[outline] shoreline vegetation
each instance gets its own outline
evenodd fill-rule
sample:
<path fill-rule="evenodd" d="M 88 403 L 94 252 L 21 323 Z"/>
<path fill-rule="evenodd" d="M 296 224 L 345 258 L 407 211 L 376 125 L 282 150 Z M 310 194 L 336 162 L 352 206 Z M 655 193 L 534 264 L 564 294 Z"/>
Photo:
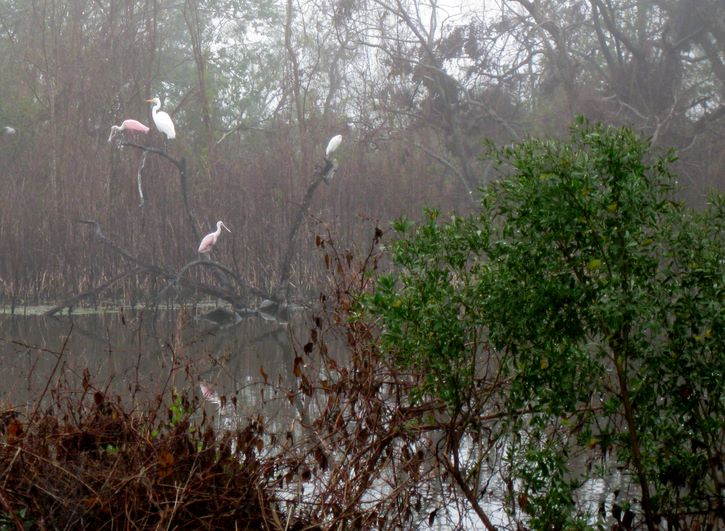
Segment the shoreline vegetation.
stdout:
<path fill-rule="evenodd" d="M 0 439 L 0 529 L 235 529 L 591 531 L 722 531 L 725 522 L 725 0 L 514 0 L 481 2 L 302 0 L 0 0 Z M 200 243 L 221 221 L 227 229 L 210 248 Z M 112 301 L 125 302 L 110 316 L 91 315 Z"/>
<path fill-rule="evenodd" d="M 714 195 L 706 210 L 694 211 L 673 199 L 672 153 L 653 153 L 650 143 L 630 130 L 579 120 L 572 125 L 568 140 L 533 139 L 491 152 L 505 176 L 482 192 L 481 211 L 466 217 L 429 210 L 420 224 L 401 217 L 388 232 L 376 227 L 365 251 L 352 253 L 330 238 L 317 238 L 327 282 L 299 337 L 294 337 L 289 384 L 261 365 L 256 389 L 262 403 L 284 404 L 290 414 L 273 418 L 246 410 L 238 395 L 220 396 L 178 353 L 184 345 L 170 345 L 173 357 L 166 380 L 144 405 L 112 395 L 87 372 L 66 375 L 65 344 L 53 353 L 56 364 L 41 394 L 24 409 L 0 408 L 0 523 L 3 529 L 102 529 L 153 528 L 208 529 L 409 529 L 435 525 L 445 529 L 720 529 L 725 523 L 725 320 L 724 199 Z"/>

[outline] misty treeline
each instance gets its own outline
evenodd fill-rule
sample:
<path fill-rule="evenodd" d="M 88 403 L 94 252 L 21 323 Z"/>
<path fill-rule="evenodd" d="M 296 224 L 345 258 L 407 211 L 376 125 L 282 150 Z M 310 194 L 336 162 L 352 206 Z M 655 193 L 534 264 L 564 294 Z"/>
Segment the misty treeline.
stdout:
<path fill-rule="evenodd" d="M 314 280 L 323 270 L 314 235 L 328 232 L 351 247 L 368 241 L 375 222 L 408 214 L 418 218 L 424 205 L 463 212 L 476 208 L 477 187 L 494 178 L 491 163 L 479 158 L 485 139 L 504 145 L 532 135 L 559 135 L 576 115 L 632 127 L 660 147 L 677 147 L 683 195 L 693 204 L 701 204 L 708 190 L 723 188 L 725 160 L 725 4 L 717 0 L 603 0 L 478 2 L 461 9 L 415 0 L 277 0 L 140 0 L 0 0 L 0 288 L 4 301 L 31 302 L 65 297 L 103 284 L 134 268 L 123 256 L 94 236 L 92 226 L 76 220 L 94 220 L 106 238 L 138 260 L 174 272 L 195 259 L 198 239 L 222 219 L 234 233 L 224 233 L 211 258 L 267 294 L 279 290 L 287 239 L 331 136 L 342 133 L 344 142 L 334 155 L 340 166 L 331 185 L 317 187 L 296 239 L 289 279 L 294 299 L 305 300 L 317 293 Z M 179 178 L 178 168 L 163 157 L 107 141 L 112 126 L 130 117 L 152 126 L 150 135 L 125 135 L 126 141 L 162 148 L 163 140 L 153 127 L 146 99 L 159 96 L 176 123 L 177 138 L 169 143 L 169 155 L 186 164 L 185 184 Z M 168 280 L 145 271 L 114 284 L 103 296 L 129 299 L 161 290 Z M 138 179 L 142 178 L 145 203 L 140 207 Z M 187 186 L 189 205 L 183 205 L 182 185 Z"/>

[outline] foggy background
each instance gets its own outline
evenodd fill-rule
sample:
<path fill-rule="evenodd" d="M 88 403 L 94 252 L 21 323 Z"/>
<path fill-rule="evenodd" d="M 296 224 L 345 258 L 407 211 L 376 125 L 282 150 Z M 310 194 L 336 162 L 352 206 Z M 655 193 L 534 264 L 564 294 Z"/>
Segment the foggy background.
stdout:
<path fill-rule="evenodd" d="M 90 229 L 76 219 L 96 220 L 107 236 L 135 256 L 173 272 L 196 257 L 197 239 L 223 220 L 233 232 L 222 235 L 212 257 L 265 292 L 274 289 L 291 226 L 330 136 L 343 134 L 343 143 L 334 155 L 340 166 L 332 183 L 318 187 L 298 239 L 292 269 L 293 297 L 302 301 L 317 295 L 316 280 L 326 273 L 314 235 L 330 233 L 343 247 L 368 246 L 375 226 L 405 214 L 418 219 L 425 205 L 466 214 L 476 208 L 477 187 L 498 177 L 490 162 L 480 159 L 487 139 L 503 145 L 531 135 L 562 135 L 575 115 L 634 127 L 657 147 L 678 149 L 680 196 L 694 206 L 703 205 L 708 191 L 725 189 L 725 3 L 719 0 L 484 1 L 459 7 L 411 0 L 175 0 L 0 0 L 0 301 L 31 304 L 65 297 L 103 283 L 132 266 L 90 237 Z M 150 154 L 143 165 L 140 150 L 108 142 L 111 126 L 132 117 L 153 128 L 148 135 L 125 133 L 126 140 L 162 148 L 163 139 L 153 126 L 147 99 L 158 96 L 176 124 L 177 138 L 169 142 L 169 155 L 187 163 L 188 195 L 198 226 L 185 214 L 178 170 L 164 158 Z M 117 283 L 104 297 L 133 300 L 159 288 L 159 279 L 144 272 Z M 141 171 L 146 202 L 140 207 L 136 180 Z"/>

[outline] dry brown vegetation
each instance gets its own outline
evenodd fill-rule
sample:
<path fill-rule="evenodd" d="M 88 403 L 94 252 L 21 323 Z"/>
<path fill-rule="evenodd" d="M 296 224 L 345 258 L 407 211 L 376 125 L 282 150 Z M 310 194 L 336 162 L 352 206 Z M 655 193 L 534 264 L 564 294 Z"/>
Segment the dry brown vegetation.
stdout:
<path fill-rule="evenodd" d="M 235 396 L 221 397 L 221 408 L 210 410 L 203 394 L 186 391 L 162 391 L 149 405 L 108 395 L 85 372 L 77 389 L 68 384 L 78 378 L 51 377 L 44 392 L 26 410 L 4 409 L 1 414 L 0 449 L 0 525 L 7 529 L 372 529 L 410 528 L 441 521 L 462 525 L 469 509 L 492 529 L 479 495 L 472 492 L 456 457 L 465 431 L 482 419 L 447 416 L 444 404 L 434 398 L 412 405 L 408 395 L 422 375 L 401 372 L 384 361 L 376 350 L 372 326 L 348 321 L 352 293 L 367 289 L 380 258 L 377 249 L 382 232 L 377 229 L 369 252 L 361 257 L 337 250 L 328 239 L 318 239 L 331 280 L 329 293 L 322 297 L 326 310 L 311 319 L 309 333 L 292 364 L 293 387 L 271 382 L 262 366 L 259 388 L 263 401 L 287 403 L 292 422 L 288 424 L 254 415 L 243 419 Z M 351 352 L 351 363 L 342 362 L 333 340 L 340 337 Z M 220 429 L 219 414 L 234 419 L 235 429 Z M 484 454 L 494 448 L 495 438 L 478 440 Z M 191 366 L 184 367 L 188 382 L 197 381 Z M 56 353 L 60 372 L 63 349 Z"/>
<path fill-rule="evenodd" d="M 3 413 L 3 432 L 0 459 L 4 478 L 1 486 L 2 524 L 6 529 L 155 529 L 172 527 L 185 529 L 263 529 L 266 517 L 277 516 L 263 465 L 256 456 L 260 431 L 253 425 L 218 442 L 217 435 L 204 419 L 191 431 L 188 417 L 172 423 L 167 419 L 155 419 L 155 413 L 127 412 L 120 404 L 109 402 L 103 393 L 97 391 L 86 397 L 76 397 L 27 419 L 12 412 Z"/>

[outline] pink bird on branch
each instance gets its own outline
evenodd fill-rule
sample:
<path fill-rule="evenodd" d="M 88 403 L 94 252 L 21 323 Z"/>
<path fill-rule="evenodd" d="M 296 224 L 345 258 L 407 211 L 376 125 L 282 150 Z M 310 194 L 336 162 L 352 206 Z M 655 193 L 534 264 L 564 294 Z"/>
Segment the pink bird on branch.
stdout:
<path fill-rule="evenodd" d="M 202 240 L 198 249 L 198 253 L 203 254 L 210 253 L 212 247 L 216 244 L 217 240 L 221 233 L 221 229 L 222 227 L 231 233 L 231 230 L 226 227 L 222 221 L 217 221 L 217 230 L 213 232 L 206 235 Z"/>
<path fill-rule="evenodd" d="M 124 120 L 120 126 L 114 125 L 112 126 L 110 135 L 107 142 L 111 142 L 116 133 L 122 131 L 127 130 L 132 131 L 141 132 L 145 134 L 149 132 L 149 127 L 138 121 L 133 119 Z"/>

